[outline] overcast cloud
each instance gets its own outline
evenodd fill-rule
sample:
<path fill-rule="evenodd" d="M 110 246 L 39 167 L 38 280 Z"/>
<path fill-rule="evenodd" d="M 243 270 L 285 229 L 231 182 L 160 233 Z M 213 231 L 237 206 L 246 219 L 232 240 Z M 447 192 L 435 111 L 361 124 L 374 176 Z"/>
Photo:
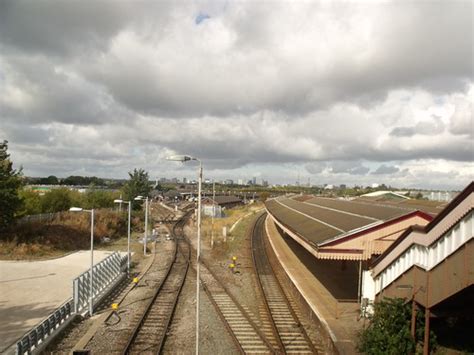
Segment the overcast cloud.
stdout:
<path fill-rule="evenodd" d="M 188 1 L 42 1 L 0 0 L 0 139 L 9 139 L 12 158 L 30 176 L 82 174 L 121 178 L 134 167 L 144 167 L 154 177 L 193 177 L 194 168 L 165 161 L 167 155 L 175 153 L 193 154 L 203 159 L 206 177 L 249 180 L 253 175 L 276 183 L 301 182 L 362 185 L 377 182 L 395 186 L 460 189 L 474 179 L 473 114 L 474 81 L 473 76 L 473 1 L 316 1 L 312 2 Z"/>

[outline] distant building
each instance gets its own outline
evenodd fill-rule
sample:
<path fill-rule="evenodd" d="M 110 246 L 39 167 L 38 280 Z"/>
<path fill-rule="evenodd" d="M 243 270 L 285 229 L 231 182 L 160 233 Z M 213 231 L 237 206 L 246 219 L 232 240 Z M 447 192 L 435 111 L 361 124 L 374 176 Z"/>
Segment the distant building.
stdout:
<path fill-rule="evenodd" d="M 426 192 L 422 192 L 423 197 L 429 199 L 427 200 L 436 201 L 444 201 L 448 202 L 452 200 L 458 194 L 457 192 L 447 191 L 441 192 L 443 191 L 428 191 Z"/>
<path fill-rule="evenodd" d="M 238 185 L 244 185 L 243 179 L 238 179 Z"/>
<path fill-rule="evenodd" d="M 234 183 L 232 179 L 228 179 L 224 181 L 224 184 L 227 185 L 233 185 Z"/>
<path fill-rule="evenodd" d="M 214 217 L 223 217 L 223 210 L 232 208 L 243 204 L 242 199 L 236 196 L 226 196 L 222 195 L 217 197 L 216 195 L 214 199 L 211 197 L 207 197 L 203 198 L 202 202 L 203 210 L 202 210 L 205 215 L 212 216 L 214 213 Z"/>
<path fill-rule="evenodd" d="M 361 195 L 363 197 L 382 197 L 386 198 L 405 199 L 410 199 L 410 198 L 400 193 L 392 191 L 376 191 L 374 192 L 373 192 Z"/>
<path fill-rule="evenodd" d="M 252 185 L 256 185 L 257 183 L 257 179 L 258 178 L 254 177 L 252 179 Z"/>

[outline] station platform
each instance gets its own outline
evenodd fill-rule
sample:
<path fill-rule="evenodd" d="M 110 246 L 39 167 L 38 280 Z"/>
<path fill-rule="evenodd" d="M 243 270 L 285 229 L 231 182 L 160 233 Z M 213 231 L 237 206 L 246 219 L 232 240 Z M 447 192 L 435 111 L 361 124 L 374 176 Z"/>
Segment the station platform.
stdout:
<path fill-rule="evenodd" d="M 338 301 L 324 286 L 292 250 L 278 230 L 272 219 L 267 217 L 265 226 L 267 235 L 271 246 L 280 263 L 287 275 L 318 319 L 330 338 L 336 350 L 340 354 L 352 354 L 357 353 L 356 348 L 357 333 L 362 327 L 363 320 L 358 321 L 358 305 L 354 302 L 349 303 Z"/>

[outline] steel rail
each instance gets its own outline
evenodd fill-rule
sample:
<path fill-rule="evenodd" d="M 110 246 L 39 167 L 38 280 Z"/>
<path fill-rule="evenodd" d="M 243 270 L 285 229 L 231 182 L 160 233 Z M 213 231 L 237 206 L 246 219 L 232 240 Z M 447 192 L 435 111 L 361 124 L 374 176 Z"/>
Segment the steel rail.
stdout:
<path fill-rule="evenodd" d="M 259 292 L 260 292 L 261 296 L 264 306 L 265 310 L 270 321 L 271 327 L 278 345 L 278 346 L 282 352 L 285 352 L 285 347 L 282 341 L 274 320 L 265 292 L 261 281 L 259 276 L 256 257 L 254 242 L 254 238 L 256 233 L 257 225 L 261 219 L 265 217 L 267 213 L 262 213 L 253 223 L 251 232 L 250 236 L 251 240 L 251 246 L 252 252 L 251 252 L 254 269 L 255 274 Z"/>
<path fill-rule="evenodd" d="M 301 353 L 305 351 L 303 349 L 306 345 L 311 353 L 317 354 L 318 352 L 302 325 L 281 284 L 271 263 L 265 248 L 265 242 L 263 238 L 263 230 L 262 226 L 267 214 L 268 213 L 264 213 L 256 220 L 253 227 L 251 236 L 252 254 L 253 259 L 258 282 L 260 288 L 263 293 L 267 305 L 270 312 L 270 316 L 274 321 L 277 332 L 282 334 L 282 330 L 287 330 L 289 323 L 297 327 L 299 334 L 295 333 L 301 337 L 299 341 Z M 275 321 L 276 315 L 276 310 L 272 311 L 272 308 L 268 299 L 271 292 L 275 294 L 271 297 L 276 300 L 275 293 L 279 300 L 279 313 L 278 317 L 281 321 L 282 312 L 288 311 L 292 318 L 287 318 L 286 324 Z M 296 338 L 291 338 L 279 336 L 284 346 L 283 351 L 286 353 L 291 351 L 295 351 L 294 347 L 296 346 L 295 342 Z M 263 277 L 264 273 L 267 277 L 266 281 Z"/>
<path fill-rule="evenodd" d="M 201 283 L 212 304 L 215 308 L 219 316 L 220 317 L 233 340 L 238 342 L 237 348 L 244 353 L 248 352 L 252 353 L 252 350 L 245 351 L 242 341 L 237 332 L 231 328 L 234 324 L 230 317 L 226 317 L 225 313 L 218 304 L 215 298 L 217 293 L 211 290 L 211 289 L 204 279 L 206 276 L 211 277 L 222 291 L 221 294 L 226 296 L 230 299 L 231 303 L 242 316 L 242 320 L 246 321 L 252 329 L 255 334 L 267 348 L 266 351 L 275 354 L 281 353 L 280 349 L 275 349 L 266 336 L 260 329 L 261 328 L 231 293 L 224 283 L 210 267 L 203 257 L 201 257 L 200 261 L 203 268 L 201 268 Z M 194 264 L 190 266 L 195 270 Z"/>
<path fill-rule="evenodd" d="M 241 354 L 245 354 L 245 352 L 237 337 L 236 336 L 225 317 L 225 316 L 212 296 L 211 292 L 204 283 L 202 283 L 202 287 L 205 292 L 207 295 L 211 303 L 217 312 L 219 317 L 224 325 L 227 331 L 230 335 L 234 343 L 238 349 Z"/>
<path fill-rule="evenodd" d="M 169 313 L 165 323 L 164 331 L 157 348 L 157 352 L 159 355 L 162 351 L 166 336 L 170 327 L 172 318 L 175 312 L 177 306 L 178 300 L 185 282 L 189 269 L 191 252 L 191 248 L 188 241 L 184 238 L 178 236 L 174 229 L 173 229 L 175 237 L 179 240 L 183 240 L 185 245 L 187 246 L 187 253 L 181 249 L 178 244 L 178 249 L 186 260 L 186 266 L 185 270 L 184 275 L 174 298 L 171 312 Z M 183 217 L 183 221 L 186 221 L 188 214 Z M 181 234 L 183 234 L 183 230 L 180 224 Z"/>
<path fill-rule="evenodd" d="M 170 275 L 173 268 L 177 263 L 178 244 L 179 240 L 176 236 L 176 228 L 185 222 L 188 215 L 188 213 L 173 226 L 172 233 L 175 237 L 175 247 L 173 251 L 173 255 L 172 260 L 167 267 L 165 275 L 156 289 L 151 299 L 147 304 L 144 312 L 135 326 L 122 353 L 123 354 L 128 354 L 131 352 L 133 345 L 143 326 L 154 304 Z M 183 286 L 189 266 L 189 257 L 186 261 L 186 266 L 183 273 L 181 282 L 176 292 L 172 307 L 168 315 L 166 325 L 158 341 L 153 342 L 158 345 L 153 348 L 158 349 L 155 353 L 159 353 L 163 345 L 167 330 L 173 313 L 174 313 L 179 295 Z"/>

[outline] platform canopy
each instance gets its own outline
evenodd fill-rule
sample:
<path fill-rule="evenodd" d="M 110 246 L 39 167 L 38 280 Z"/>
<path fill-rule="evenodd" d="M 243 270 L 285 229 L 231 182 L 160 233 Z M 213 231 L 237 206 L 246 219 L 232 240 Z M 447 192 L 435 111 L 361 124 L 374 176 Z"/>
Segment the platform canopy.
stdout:
<path fill-rule="evenodd" d="M 430 211 L 423 211 L 409 204 L 398 205 L 394 204 L 385 204 L 368 200 L 347 200 L 307 196 L 298 196 L 290 198 L 286 197 L 268 200 L 265 205 L 270 216 L 279 227 L 319 259 L 348 260 L 368 260 L 374 255 L 378 255 L 382 253 L 410 226 L 415 224 L 423 226 L 430 222 L 437 211 L 435 207 L 430 205 Z"/>

